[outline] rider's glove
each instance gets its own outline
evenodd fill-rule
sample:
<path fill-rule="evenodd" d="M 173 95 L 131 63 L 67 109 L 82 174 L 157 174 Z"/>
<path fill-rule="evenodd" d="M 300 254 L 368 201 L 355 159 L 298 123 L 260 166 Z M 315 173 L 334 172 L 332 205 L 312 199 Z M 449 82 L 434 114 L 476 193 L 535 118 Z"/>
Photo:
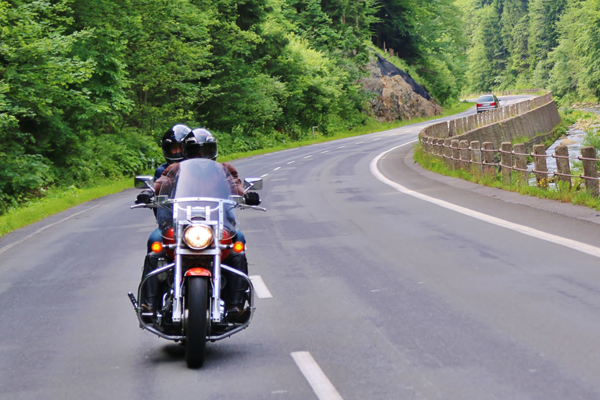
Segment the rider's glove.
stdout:
<path fill-rule="evenodd" d="M 147 204 L 152 202 L 154 193 L 150 190 L 145 190 L 138 194 L 138 195 L 135 202 L 137 204 Z"/>
<path fill-rule="evenodd" d="M 258 193 L 254 192 L 249 192 L 244 195 L 244 200 L 246 205 L 255 206 L 259 205 L 261 201 L 259 196 Z"/>

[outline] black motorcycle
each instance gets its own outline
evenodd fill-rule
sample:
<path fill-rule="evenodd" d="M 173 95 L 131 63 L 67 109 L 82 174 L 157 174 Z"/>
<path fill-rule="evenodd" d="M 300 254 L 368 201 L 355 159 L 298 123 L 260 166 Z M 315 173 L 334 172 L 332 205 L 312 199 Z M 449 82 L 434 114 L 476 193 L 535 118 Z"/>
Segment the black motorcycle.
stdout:
<path fill-rule="evenodd" d="M 244 252 L 244 244 L 236 239 L 237 227 L 236 210 L 249 208 L 264 211 L 262 207 L 246 205 L 243 196 L 238 195 L 233 178 L 222 164 L 206 159 L 191 159 L 182 162 L 167 175 L 152 203 L 135 205 L 130 208 L 156 208 L 157 220 L 163 234 L 163 241 L 152 243 L 152 251 L 157 253 L 158 261 L 157 268 L 145 276 L 139 285 L 137 298 L 130 292 L 129 297 L 133 305 L 141 327 L 165 339 L 184 342 L 185 346 L 185 356 L 188 367 L 195 368 L 202 366 L 205 358 L 206 342 L 224 339 L 248 327 L 255 309 L 252 283 L 247 275 L 221 262 L 232 252 Z M 242 310 L 236 310 L 234 316 L 229 315 L 222 295 L 227 285 L 225 275 L 235 274 L 247 281 Z M 158 287 L 162 300 L 154 312 L 146 312 L 139 304 L 146 286 L 152 279 Z M 245 191 L 262 189 L 262 178 L 246 178 L 244 182 Z M 135 187 L 153 189 L 153 178 L 148 176 L 135 177 Z"/>

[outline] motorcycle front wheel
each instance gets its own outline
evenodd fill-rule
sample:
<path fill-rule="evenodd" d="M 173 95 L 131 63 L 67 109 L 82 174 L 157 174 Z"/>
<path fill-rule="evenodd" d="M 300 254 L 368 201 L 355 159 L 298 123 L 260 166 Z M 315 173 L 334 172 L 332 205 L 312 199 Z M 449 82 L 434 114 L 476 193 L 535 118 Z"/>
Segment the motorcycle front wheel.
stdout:
<path fill-rule="evenodd" d="M 187 306 L 188 310 L 187 321 L 187 328 L 185 346 L 185 357 L 188 368 L 199 368 L 204 364 L 206 349 L 208 299 L 208 285 L 207 278 L 201 277 L 189 277 L 187 284 Z"/>

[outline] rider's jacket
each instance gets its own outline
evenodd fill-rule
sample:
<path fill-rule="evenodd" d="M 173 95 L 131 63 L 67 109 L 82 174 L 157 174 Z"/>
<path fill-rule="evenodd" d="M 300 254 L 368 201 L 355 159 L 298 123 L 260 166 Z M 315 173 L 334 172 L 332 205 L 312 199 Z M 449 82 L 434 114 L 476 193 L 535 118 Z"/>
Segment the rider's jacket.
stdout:
<path fill-rule="evenodd" d="M 158 180 L 163 173 L 169 165 L 173 164 L 169 162 L 167 162 L 165 163 L 160 165 L 155 171 L 154 175 L 154 179 L 155 181 Z"/>
<path fill-rule="evenodd" d="M 164 170 L 159 178 L 155 180 L 154 187 L 156 193 L 160 193 L 160 189 L 163 183 L 165 183 L 169 178 L 167 177 L 171 171 L 176 172 L 179 167 L 179 163 L 175 162 L 167 166 Z M 222 164 L 228 171 L 231 175 L 234 181 L 237 191 L 239 195 L 243 195 L 244 189 L 243 185 L 239 177 L 236 169 L 230 163 L 224 162 L 220 164 Z"/>

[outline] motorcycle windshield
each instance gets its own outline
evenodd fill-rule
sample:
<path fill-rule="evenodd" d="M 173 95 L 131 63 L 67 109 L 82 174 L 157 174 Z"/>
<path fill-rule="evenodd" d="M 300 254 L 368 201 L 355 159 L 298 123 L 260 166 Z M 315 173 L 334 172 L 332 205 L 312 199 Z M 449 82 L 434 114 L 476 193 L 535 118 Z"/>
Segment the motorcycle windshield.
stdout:
<path fill-rule="evenodd" d="M 160 184 L 158 220 L 159 225 L 163 231 L 174 226 L 175 219 L 180 220 L 203 220 L 207 218 L 207 206 L 210 220 L 215 221 L 219 219 L 219 207 L 223 206 L 223 225 L 230 233 L 234 233 L 236 224 L 234 212 L 235 204 L 231 203 L 231 195 L 237 195 L 234 179 L 224 166 L 214 161 L 206 159 L 189 159 L 169 167 L 168 172 L 156 182 Z M 223 199 L 227 202 L 218 202 Z"/>

